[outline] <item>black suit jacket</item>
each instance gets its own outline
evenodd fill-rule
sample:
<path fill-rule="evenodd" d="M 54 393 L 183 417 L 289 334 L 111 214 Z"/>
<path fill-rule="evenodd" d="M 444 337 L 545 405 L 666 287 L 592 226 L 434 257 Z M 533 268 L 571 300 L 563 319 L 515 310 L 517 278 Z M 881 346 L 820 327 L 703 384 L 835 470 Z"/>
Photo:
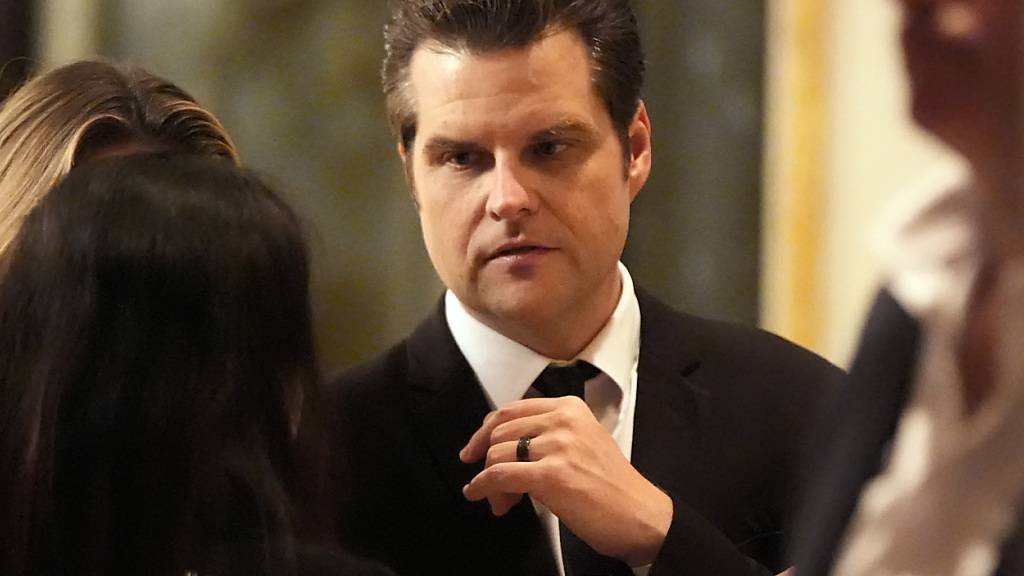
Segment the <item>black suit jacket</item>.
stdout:
<path fill-rule="evenodd" d="M 877 298 L 869 315 L 849 377 L 850 385 L 839 390 L 818 426 L 821 445 L 811 453 L 805 473 L 806 494 L 800 513 L 793 556 L 799 576 L 822 576 L 831 572 L 849 521 L 855 510 L 862 490 L 882 469 L 904 408 L 911 392 L 920 338 L 920 327 L 887 292 L 882 292 Z M 1019 530 L 1004 544 L 1001 564 L 997 574 L 1008 576 L 1024 573 L 1024 536 Z"/>
<path fill-rule="evenodd" d="M 797 346 L 759 330 L 707 320 L 673 311 L 638 289 L 641 318 L 641 342 L 632 462 L 641 473 L 672 495 L 675 505 L 672 528 L 650 574 L 729 575 L 767 574 L 782 568 L 782 516 L 787 507 L 787 487 L 798 446 L 803 442 L 806 414 L 813 410 L 823 390 L 844 378 L 837 368 Z M 556 574 L 552 552 L 528 498 L 502 518 L 493 517 L 486 503 L 465 501 L 460 490 L 482 467 L 460 463 L 458 453 L 490 409 L 474 374 L 454 342 L 440 305 L 409 337 L 372 362 L 347 371 L 335 383 L 336 397 L 333 438 L 333 474 L 341 542 L 357 553 L 381 560 L 401 574 Z"/>
<path fill-rule="evenodd" d="M 305 576 L 395 576 L 392 571 L 373 561 L 353 556 L 345 551 L 321 546 L 308 542 L 297 540 L 286 544 L 283 540 L 276 541 L 268 547 L 256 540 L 241 540 L 215 547 L 214 557 L 219 561 L 214 573 L 225 576 L 254 576 L 260 574 L 272 576 L 284 575 Z"/>

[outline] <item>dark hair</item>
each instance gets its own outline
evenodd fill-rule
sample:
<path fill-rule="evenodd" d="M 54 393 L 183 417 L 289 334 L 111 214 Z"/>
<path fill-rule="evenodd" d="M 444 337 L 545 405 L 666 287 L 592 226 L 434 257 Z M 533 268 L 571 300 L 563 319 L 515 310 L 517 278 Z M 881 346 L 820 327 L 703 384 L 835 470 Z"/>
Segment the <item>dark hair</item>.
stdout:
<path fill-rule="evenodd" d="M 224 160 L 147 155 L 97 160 L 77 168 L 32 211 L 4 258 L 0 275 L 0 511 L 0 572 L 7 575 L 98 574 L 266 573 L 269 547 L 290 544 L 293 413 L 318 380 L 309 308 L 307 251 L 298 221 L 286 204 L 257 178 Z"/>
<path fill-rule="evenodd" d="M 628 129 L 638 106 L 645 68 L 637 21 L 628 0 L 392 0 L 392 17 L 385 29 L 385 54 L 382 73 L 383 88 L 392 129 L 406 148 L 411 149 L 416 133 L 416 111 L 410 84 L 410 63 L 415 50 L 430 40 L 443 46 L 476 52 L 487 52 L 528 46 L 546 34 L 566 30 L 576 32 L 588 50 L 592 65 L 594 86 L 606 105 L 612 121 L 623 143 L 627 141 Z"/>

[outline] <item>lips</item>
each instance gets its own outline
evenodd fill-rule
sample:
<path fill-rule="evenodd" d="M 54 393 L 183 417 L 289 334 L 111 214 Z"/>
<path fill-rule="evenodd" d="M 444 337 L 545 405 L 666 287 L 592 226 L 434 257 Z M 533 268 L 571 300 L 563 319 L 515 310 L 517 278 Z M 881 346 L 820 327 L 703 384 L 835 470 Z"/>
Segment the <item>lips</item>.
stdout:
<path fill-rule="evenodd" d="M 491 252 L 487 258 L 488 261 L 504 258 L 514 258 L 539 254 L 553 250 L 550 247 L 540 244 L 527 241 L 517 241 L 515 242 L 507 243 L 500 246 Z"/>

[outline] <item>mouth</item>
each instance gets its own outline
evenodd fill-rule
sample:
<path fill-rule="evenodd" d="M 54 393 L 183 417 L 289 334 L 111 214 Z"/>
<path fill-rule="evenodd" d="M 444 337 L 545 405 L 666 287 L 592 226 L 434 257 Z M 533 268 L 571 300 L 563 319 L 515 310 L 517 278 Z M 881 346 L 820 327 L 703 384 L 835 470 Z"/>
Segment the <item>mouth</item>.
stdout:
<path fill-rule="evenodd" d="M 514 243 L 502 246 L 490 254 L 487 260 L 492 261 L 502 259 L 516 259 L 545 253 L 551 251 L 552 248 L 538 244 L 520 243 Z"/>

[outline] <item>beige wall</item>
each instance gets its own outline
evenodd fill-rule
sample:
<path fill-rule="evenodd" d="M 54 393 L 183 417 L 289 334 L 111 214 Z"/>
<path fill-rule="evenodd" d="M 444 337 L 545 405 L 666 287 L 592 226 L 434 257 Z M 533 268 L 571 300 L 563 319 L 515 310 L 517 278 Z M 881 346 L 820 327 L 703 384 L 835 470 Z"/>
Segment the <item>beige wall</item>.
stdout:
<path fill-rule="evenodd" d="M 39 29 L 35 36 L 37 44 L 36 51 L 45 67 L 60 65 L 88 55 L 97 53 L 99 45 L 98 40 L 99 2 L 92 0 L 45 0 L 37 3 L 37 25 Z"/>
<path fill-rule="evenodd" d="M 766 210 L 762 321 L 766 327 L 785 334 L 791 317 L 802 313 L 785 299 L 786 279 L 782 276 L 809 265 L 814 287 L 806 299 L 814 303 L 814 338 L 804 343 L 842 366 L 848 365 L 864 314 L 879 281 L 878 265 L 870 244 L 878 219 L 888 200 L 913 184 L 938 165 L 952 161 L 950 155 L 912 125 L 906 114 L 906 89 L 899 52 L 899 13 L 897 4 L 888 0 L 833 0 L 823 19 L 821 82 L 823 87 L 820 189 L 815 213 L 817 237 L 801 241 L 817 241 L 815 262 L 794 262 L 786 259 L 795 249 L 778 224 L 788 206 L 778 173 L 799 160 L 784 148 L 792 143 L 780 133 L 781 115 L 802 113 L 788 104 L 793 98 L 777 73 L 786 61 L 784 51 L 801 48 L 777 39 L 792 30 L 786 23 L 793 0 L 775 0 L 770 28 L 776 46 L 768 76 L 771 101 L 766 156 L 767 206 L 775 208 Z"/>

